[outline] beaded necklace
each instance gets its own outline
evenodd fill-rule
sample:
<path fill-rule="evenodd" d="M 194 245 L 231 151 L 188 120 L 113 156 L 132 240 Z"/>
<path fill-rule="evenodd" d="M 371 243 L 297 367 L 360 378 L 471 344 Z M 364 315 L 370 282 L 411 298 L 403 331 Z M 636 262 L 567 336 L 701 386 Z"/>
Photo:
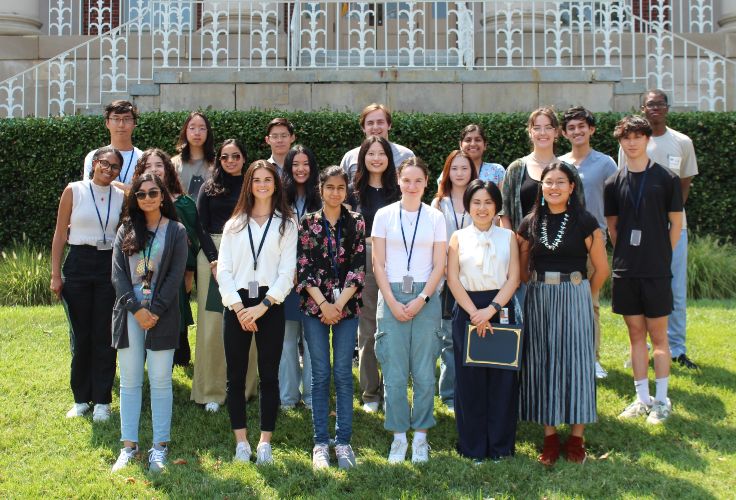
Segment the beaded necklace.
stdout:
<path fill-rule="evenodd" d="M 548 249 L 553 251 L 556 250 L 561 243 L 565 231 L 566 225 L 569 219 L 569 213 L 565 212 L 564 216 L 559 229 L 556 236 L 554 240 L 551 244 L 549 242 L 547 229 L 548 217 L 549 216 L 545 215 L 541 226 L 541 233 L 540 242 Z"/>

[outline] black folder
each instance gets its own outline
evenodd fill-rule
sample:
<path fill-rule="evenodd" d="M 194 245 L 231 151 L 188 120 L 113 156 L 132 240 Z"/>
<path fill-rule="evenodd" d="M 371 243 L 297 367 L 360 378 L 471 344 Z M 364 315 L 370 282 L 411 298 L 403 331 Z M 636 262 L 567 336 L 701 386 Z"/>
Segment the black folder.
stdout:
<path fill-rule="evenodd" d="M 463 350 L 463 364 L 467 366 L 504 369 L 516 371 L 520 369 L 522 346 L 522 326 L 517 324 L 492 324 L 493 333 L 487 332 L 485 337 L 479 337 L 475 326 L 467 322 Z"/>

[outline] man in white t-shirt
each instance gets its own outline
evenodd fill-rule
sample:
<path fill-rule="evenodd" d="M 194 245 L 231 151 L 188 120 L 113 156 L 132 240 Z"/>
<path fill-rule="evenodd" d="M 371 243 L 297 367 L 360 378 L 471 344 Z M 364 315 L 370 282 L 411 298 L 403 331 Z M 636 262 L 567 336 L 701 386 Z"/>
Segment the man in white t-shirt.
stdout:
<path fill-rule="evenodd" d="M 379 136 L 389 140 L 388 134 L 392 126 L 391 111 L 383 104 L 372 103 L 363 109 L 360 116 L 360 125 L 364 132 L 366 138 L 373 136 Z M 342 159 L 340 165 L 348 175 L 351 183 L 354 175 L 357 169 L 358 156 L 360 145 L 345 154 Z M 412 151 L 404 146 L 389 141 L 394 162 L 397 169 L 402 161 L 415 155 Z"/>
<path fill-rule="evenodd" d="M 104 110 L 105 125 L 110 134 L 110 146 L 120 151 L 123 157 L 123 164 L 119 175 L 113 184 L 120 188 L 125 189 L 130 186 L 137 161 L 142 154 L 141 150 L 133 146 L 132 135 L 137 123 L 138 111 L 134 104 L 126 100 L 115 100 L 108 104 Z M 89 178 L 92 171 L 92 158 L 97 149 L 89 152 L 84 160 L 83 179 Z"/>
<path fill-rule="evenodd" d="M 699 173 L 692 140 L 686 135 L 667 127 L 667 117 L 669 109 L 668 98 L 665 92 L 659 89 L 647 90 L 643 96 L 641 109 L 651 125 L 653 133 L 647 148 L 647 153 L 651 160 L 667 168 L 680 178 L 683 206 L 687 201 L 693 177 Z M 686 351 L 687 248 L 688 240 L 686 215 L 683 209 L 683 222 L 680 238 L 673 252 L 671 269 L 672 273 L 672 289 L 674 301 L 674 309 L 668 319 L 668 336 L 672 360 L 689 369 L 698 369 L 698 365 L 688 358 Z M 625 160 L 622 151 L 619 150 L 619 168 L 623 165 Z"/>

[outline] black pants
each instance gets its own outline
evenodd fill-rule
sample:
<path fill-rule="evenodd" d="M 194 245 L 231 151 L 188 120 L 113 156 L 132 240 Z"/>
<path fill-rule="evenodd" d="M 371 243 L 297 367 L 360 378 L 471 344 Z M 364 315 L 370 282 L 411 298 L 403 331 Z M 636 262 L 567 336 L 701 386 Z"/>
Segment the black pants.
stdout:
<path fill-rule="evenodd" d="M 455 415 L 458 434 L 458 453 L 464 456 L 478 459 L 489 458 L 495 459 L 514 454 L 515 448 L 515 438 L 518 415 L 519 383 L 518 372 L 509 370 L 491 368 L 469 367 L 463 365 L 463 348 L 466 323 L 469 319 L 467 313 L 457 304 L 453 320 L 453 334 L 455 365 Z M 476 307 L 487 307 L 498 291 L 484 291 L 482 292 L 467 292 Z M 513 300 L 508 305 L 510 322 L 514 323 Z M 499 321 L 496 316 L 492 321 Z"/>
<path fill-rule="evenodd" d="M 109 404 L 115 375 L 117 351 L 112 346 L 112 334 L 111 330 L 112 312 L 115 300 L 115 292 L 111 282 L 112 251 L 99 251 L 95 247 L 84 245 L 72 245 L 63 267 L 64 283 L 62 290 L 62 296 L 70 325 L 71 367 L 71 379 L 70 383 L 76 403 L 92 402 L 96 404 Z"/>
<path fill-rule="evenodd" d="M 271 306 L 265 314 L 257 320 L 258 332 L 252 333 L 243 330 L 234 312 L 226 308 L 224 313 L 223 328 L 225 355 L 227 366 L 227 400 L 232 429 L 247 429 L 246 416 L 245 383 L 251 342 L 254 336 L 258 351 L 258 358 L 260 417 L 260 430 L 266 432 L 274 432 L 280 402 L 278 373 L 284 338 L 285 321 L 283 304 Z M 258 299 L 249 299 L 244 289 L 238 290 L 245 307 L 250 307 L 259 303 L 265 296 L 268 287 L 260 287 Z"/>

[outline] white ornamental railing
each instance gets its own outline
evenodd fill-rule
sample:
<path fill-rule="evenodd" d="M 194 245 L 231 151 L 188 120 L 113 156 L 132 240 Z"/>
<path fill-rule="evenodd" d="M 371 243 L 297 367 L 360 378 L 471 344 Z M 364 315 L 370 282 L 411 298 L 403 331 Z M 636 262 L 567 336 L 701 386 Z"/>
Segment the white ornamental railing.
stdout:
<path fill-rule="evenodd" d="M 93 28 L 108 31 L 0 83 L 0 116 L 46 116 L 71 114 L 89 106 L 97 106 L 117 95 L 127 95 L 129 84 L 152 82 L 156 71 L 189 71 L 212 70 L 244 71 L 322 69 L 444 69 L 485 71 L 500 68 L 621 69 L 622 80 L 667 90 L 675 105 L 704 110 L 725 110 L 729 75 L 734 73 L 734 63 L 672 32 L 673 9 L 668 0 L 653 0 L 646 20 L 632 11 L 630 2 L 558 1 L 374 2 L 301 1 L 289 2 L 176 0 L 130 0 L 124 10 L 126 21 L 116 27 L 109 21 L 115 10 L 101 11 L 81 23 L 100 22 Z M 73 29 L 74 11 L 52 10 L 58 21 L 54 26 L 61 34 Z M 57 0 L 60 9 L 67 0 Z M 104 9 L 106 4 L 99 0 L 98 7 Z"/>

